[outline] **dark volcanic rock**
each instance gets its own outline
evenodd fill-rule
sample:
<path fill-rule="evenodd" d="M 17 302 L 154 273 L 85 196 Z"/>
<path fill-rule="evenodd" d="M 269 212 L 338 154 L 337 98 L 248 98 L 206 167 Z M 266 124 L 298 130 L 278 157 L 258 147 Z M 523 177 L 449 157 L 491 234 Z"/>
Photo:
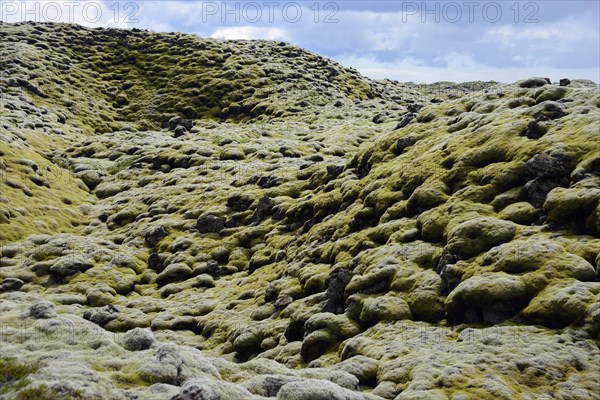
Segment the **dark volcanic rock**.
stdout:
<path fill-rule="evenodd" d="M 157 253 L 151 253 L 148 258 L 147 262 L 148 268 L 152 269 L 158 273 L 162 272 L 164 266 L 162 257 Z"/>
<path fill-rule="evenodd" d="M 530 139 L 538 139 L 540 138 L 546 133 L 546 129 L 542 127 L 535 121 L 530 121 L 532 122 L 529 122 L 526 129 L 524 133 L 524 136 L 526 136 Z"/>
<path fill-rule="evenodd" d="M 196 224 L 196 228 L 199 233 L 218 233 L 222 231 L 225 227 L 225 218 L 217 216 L 213 214 L 207 214 L 199 217 Z"/>
<path fill-rule="evenodd" d="M 563 78 L 565 79 L 560 79 L 559 84 L 561 86 L 567 86 L 571 84 L 571 83 L 570 79 Z"/>
<path fill-rule="evenodd" d="M 526 183 L 525 188 L 531 203 L 537 208 L 541 208 L 543 205 L 548 193 L 554 188 L 569 185 L 569 175 L 572 169 L 572 161 L 568 156 L 561 154 L 551 155 L 543 153 L 536 155 L 525 163 L 525 169 L 527 176 L 534 178 Z"/>
<path fill-rule="evenodd" d="M 572 160 L 566 155 L 560 154 L 552 155 L 544 153 L 536 155 L 525 163 L 525 171 L 528 176 L 542 178 L 554 178 L 566 176 L 570 174 L 572 167 Z"/>
<path fill-rule="evenodd" d="M 170 119 L 168 123 L 169 129 L 174 130 L 175 130 L 179 127 L 183 127 L 186 131 L 189 131 L 193 126 L 193 121 L 190 119 L 183 118 L 178 116 L 179 117 L 174 117 Z"/>
<path fill-rule="evenodd" d="M 415 143 L 416 143 L 416 139 L 412 136 L 408 136 L 400 139 L 396 142 L 396 154 L 400 155 L 401 154 L 403 153 L 405 149 L 411 146 Z"/>
<path fill-rule="evenodd" d="M 17 291 L 24 285 L 24 283 L 21 279 L 15 278 L 5 278 L 4 280 L 0 281 L 0 292 Z"/>
<path fill-rule="evenodd" d="M 352 273 L 346 269 L 340 269 L 331 273 L 327 281 L 327 292 L 326 290 L 327 301 L 322 311 L 325 312 L 329 312 L 339 314 L 343 312 L 345 308 L 344 290 L 352 278 Z"/>
<path fill-rule="evenodd" d="M 260 199 L 255 210 L 252 218 L 253 222 L 259 222 L 268 217 L 271 213 L 274 203 L 270 197 L 266 196 Z"/>
<path fill-rule="evenodd" d="M 168 231 L 162 226 L 157 226 L 147 231 L 144 237 L 145 242 L 148 246 L 153 247 L 157 245 L 160 241 L 168 235 Z"/>
<path fill-rule="evenodd" d="M 416 116 L 416 114 L 412 113 L 407 113 L 403 118 L 396 126 L 393 130 L 397 130 L 406 127 Z"/>

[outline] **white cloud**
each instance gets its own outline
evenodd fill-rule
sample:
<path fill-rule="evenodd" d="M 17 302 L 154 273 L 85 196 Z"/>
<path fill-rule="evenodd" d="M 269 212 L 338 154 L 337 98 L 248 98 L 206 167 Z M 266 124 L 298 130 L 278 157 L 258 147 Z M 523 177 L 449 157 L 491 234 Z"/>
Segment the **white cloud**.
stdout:
<path fill-rule="evenodd" d="M 273 28 L 250 26 L 241 26 L 235 27 L 220 28 L 216 30 L 211 34 L 211 38 L 226 39 L 226 40 L 243 39 L 262 39 L 278 41 L 290 41 L 290 38 L 286 31 L 280 28 L 271 27 Z"/>
<path fill-rule="evenodd" d="M 203 2 L 195 1 L 190 2 L 178 1 L 144 1 L 135 3 L 140 5 L 138 22 L 136 23 L 136 27 L 146 29 L 157 32 L 169 32 L 182 31 L 190 33 L 196 33 L 194 28 L 203 22 L 202 13 Z"/>
<path fill-rule="evenodd" d="M 399 59 L 393 62 L 385 63 L 378 61 L 371 55 L 362 56 L 346 55 L 336 58 L 343 66 L 356 68 L 362 74 L 373 79 L 382 79 L 387 78 L 405 82 L 432 83 L 441 81 L 464 82 L 480 80 L 485 81 L 493 80 L 498 82 L 511 83 L 533 76 L 545 76 L 554 81 L 567 77 L 571 79 L 587 79 L 598 82 L 598 68 L 582 68 L 560 69 L 551 67 L 519 68 L 506 68 L 485 66 L 475 62 L 471 54 L 465 53 L 451 53 L 444 57 L 445 67 L 435 67 L 427 66 L 424 60 L 413 58 Z"/>
<path fill-rule="evenodd" d="M 585 42 L 598 42 L 598 30 L 592 25 L 588 25 L 569 17 L 551 24 L 524 26 L 505 25 L 491 28 L 482 36 L 481 41 L 485 43 L 498 43 L 504 48 L 520 48 L 527 47 L 539 50 L 567 51 L 572 50 L 573 46 Z"/>

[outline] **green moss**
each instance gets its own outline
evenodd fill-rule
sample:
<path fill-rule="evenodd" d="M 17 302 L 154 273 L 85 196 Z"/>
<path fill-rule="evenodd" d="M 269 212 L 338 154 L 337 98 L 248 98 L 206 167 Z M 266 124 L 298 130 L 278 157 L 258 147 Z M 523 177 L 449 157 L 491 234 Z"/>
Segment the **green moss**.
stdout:
<path fill-rule="evenodd" d="M 66 393 L 63 392 L 59 393 L 45 385 L 31 386 L 28 376 L 36 372 L 40 367 L 40 363 L 25 364 L 19 362 L 12 358 L 0 358 L 0 394 L 10 395 L 12 399 L 19 400 L 54 400 L 58 398 L 68 400 L 84 399 L 80 392 L 70 390 Z"/>
<path fill-rule="evenodd" d="M 19 363 L 14 358 L 0 358 L 0 387 L 3 391 L 5 387 L 16 384 L 24 378 L 38 370 L 40 365 L 36 364 L 30 364 L 30 365 Z"/>
<path fill-rule="evenodd" d="M 85 398 L 80 392 L 72 390 L 65 392 L 58 392 L 44 385 L 40 385 L 32 388 L 23 389 L 16 394 L 15 400 L 54 400 L 59 398 L 66 400 L 76 400 Z"/>

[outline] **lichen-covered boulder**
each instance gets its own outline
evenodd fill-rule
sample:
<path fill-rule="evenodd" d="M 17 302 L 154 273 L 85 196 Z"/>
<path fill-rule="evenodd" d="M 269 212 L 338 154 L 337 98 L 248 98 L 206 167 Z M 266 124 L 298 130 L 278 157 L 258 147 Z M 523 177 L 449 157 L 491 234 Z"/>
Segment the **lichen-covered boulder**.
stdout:
<path fill-rule="evenodd" d="M 287 375 L 273 375 L 261 374 L 244 382 L 243 386 L 249 390 L 252 394 L 268 397 L 276 397 L 282 387 L 291 382 L 301 381 L 301 378 Z"/>
<path fill-rule="evenodd" d="M 126 187 L 112 182 L 101 182 L 96 188 L 95 194 L 99 199 L 103 199 L 114 196 L 126 190 Z"/>
<path fill-rule="evenodd" d="M 402 296 L 392 292 L 382 295 L 366 295 L 358 293 L 350 296 L 347 300 L 346 315 L 352 319 L 360 323 L 361 327 L 369 327 L 381 321 L 393 321 L 405 319 L 411 317 L 411 312 L 407 303 Z"/>
<path fill-rule="evenodd" d="M 115 297 L 117 294 L 115 290 L 107 285 L 102 283 L 98 283 L 93 287 L 87 290 L 86 295 L 87 304 L 94 307 L 102 307 L 115 302 Z"/>
<path fill-rule="evenodd" d="M 93 267 L 93 263 L 83 257 L 79 256 L 71 257 L 67 256 L 60 259 L 53 264 L 49 269 L 49 273 L 54 276 L 58 279 L 62 279 L 70 277 L 76 274 L 87 270 Z"/>
<path fill-rule="evenodd" d="M 500 271 L 512 274 L 521 274 L 533 271 L 539 271 L 540 283 L 536 284 L 536 288 L 541 289 L 540 285 L 552 278 L 573 278 L 583 281 L 588 281 L 596 279 L 596 273 L 593 265 L 582 257 L 568 252 L 560 243 L 542 238 L 523 239 L 515 240 L 492 249 L 484 255 L 482 261 L 483 265 L 490 266 L 495 271 Z"/>
<path fill-rule="evenodd" d="M 510 275 L 503 273 L 484 273 L 470 278 L 460 283 L 446 298 L 445 307 L 448 317 L 453 321 L 476 322 L 498 322 L 515 316 L 522 308 L 526 306 L 533 294 L 525 281 L 522 277 Z"/>
<path fill-rule="evenodd" d="M 141 378 L 150 383 L 166 383 L 179 386 L 189 379 L 203 377 L 211 379 L 219 379 L 220 375 L 218 371 L 202 354 L 199 350 L 189 347 L 181 347 L 171 343 L 165 343 L 156 348 L 154 357 L 147 358 L 136 367 Z"/>
<path fill-rule="evenodd" d="M 523 225 L 530 225 L 538 221 L 542 214 L 540 209 L 536 208 L 528 202 L 519 202 L 510 204 L 497 214 L 502 219 L 514 222 L 515 223 Z"/>
<path fill-rule="evenodd" d="M 406 299 L 410 309 L 413 319 L 423 321 L 436 322 L 444 318 L 444 294 L 445 286 L 443 280 L 434 270 L 427 270 L 420 274 L 416 283 L 409 292 Z"/>
<path fill-rule="evenodd" d="M 556 188 L 549 192 L 544 204 L 544 212 L 547 213 L 549 221 L 557 223 L 567 223 L 572 221 L 577 218 L 582 218 L 585 220 L 597 206 L 600 199 L 600 188 L 596 187 L 577 187 L 575 188 Z"/>
<path fill-rule="evenodd" d="M 557 328 L 561 328 L 574 323 L 581 323 L 586 316 L 586 312 L 588 308 L 594 301 L 596 297 L 600 292 L 600 283 L 596 282 L 581 282 L 571 279 L 564 279 L 555 281 L 535 297 L 527 307 L 523 310 L 521 314 L 529 323 L 542 325 Z"/>
<path fill-rule="evenodd" d="M 320 380 L 312 379 L 301 381 L 288 383 L 282 387 L 277 396 L 277 400 L 371 400 L 382 399 L 377 396 L 365 394 L 364 395 L 341 387 L 327 380 Z"/>
<path fill-rule="evenodd" d="M 103 180 L 103 176 L 99 171 L 93 170 L 86 170 L 77 173 L 76 176 L 83 181 L 90 190 L 94 190 Z M 109 194 L 104 187 L 105 193 L 103 194 Z"/>
<path fill-rule="evenodd" d="M 359 320 L 360 323 L 365 326 L 369 326 L 380 321 L 395 321 L 405 319 L 410 319 L 412 315 L 409 307 L 406 301 L 399 296 L 389 295 L 384 296 L 368 297 L 362 302 L 362 309 L 360 313 Z"/>
<path fill-rule="evenodd" d="M 326 281 L 327 291 L 326 289 L 327 302 L 323 308 L 323 312 L 330 312 L 336 314 L 342 313 L 345 307 L 345 288 L 352 279 L 352 273 L 346 269 L 341 268 L 332 270 Z"/>
<path fill-rule="evenodd" d="M 196 224 L 196 228 L 199 233 L 220 233 L 224 229 L 225 225 L 225 219 L 221 217 L 217 216 L 213 214 L 206 214 L 199 217 Z"/>
<path fill-rule="evenodd" d="M 413 214 L 417 214 L 435 207 L 443 203 L 448 199 L 448 195 L 446 193 L 448 190 L 447 186 L 442 182 L 438 181 L 434 181 L 434 182 L 422 185 L 416 189 L 409 198 L 406 206 L 409 213 Z"/>
<path fill-rule="evenodd" d="M 524 88 L 532 88 L 541 87 L 547 85 L 551 83 L 549 79 L 550 78 L 533 77 L 531 78 L 525 79 L 518 82 L 519 87 Z"/>
<path fill-rule="evenodd" d="M 11 291 L 15 291 L 19 290 L 23 286 L 25 282 L 20 279 L 17 278 L 13 278 L 9 277 L 10 278 L 5 278 L 1 280 L 0 281 L 0 293 L 5 292 Z"/>
<path fill-rule="evenodd" d="M 561 99 L 565 96 L 568 91 L 565 87 L 558 86 L 549 86 L 545 87 L 543 91 L 536 97 L 536 102 L 539 103 L 546 101 L 556 101 Z"/>
<path fill-rule="evenodd" d="M 373 386 L 373 383 L 377 381 L 377 375 L 379 368 L 379 364 L 376 360 L 360 355 L 358 355 L 347 359 L 335 365 L 332 369 L 348 372 L 357 378 L 360 384 L 365 385 Z"/>
<path fill-rule="evenodd" d="M 600 337 L 600 295 L 598 295 L 593 303 L 588 306 L 584 322 L 584 328 L 592 338 L 599 339 Z"/>
<path fill-rule="evenodd" d="M 388 290 L 391 280 L 396 272 L 398 266 L 393 264 L 387 264 L 383 263 L 370 271 L 364 275 L 354 275 L 353 277 L 346 287 L 345 291 L 346 297 L 354 293 L 359 292 L 367 294 L 385 292 Z"/>
<path fill-rule="evenodd" d="M 448 238 L 446 249 L 452 253 L 468 258 L 489 250 L 493 247 L 509 241 L 514 237 L 516 230 L 515 225 L 509 222 L 493 218 L 482 217 L 463 222 L 449 229 L 446 234 Z"/>
<path fill-rule="evenodd" d="M 344 314 L 339 315 L 328 313 L 319 313 L 310 317 L 304 324 L 304 338 L 302 343 L 301 354 L 304 360 L 309 361 L 313 360 L 319 357 L 329 348 L 337 344 L 342 340 L 355 335 L 360 332 L 360 328 L 358 324 L 350 319 Z"/>
<path fill-rule="evenodd" d="M 555 120 L 564 117 L 566 114 L 564 106 L 560 104 L 562 103 L 551 101 L 544 101 L 528 110 L 528 114 L 533 117 L 540 120 L 548 119 L 551 120 Z"/>
<path fill-rule="evenodd" d="M 151 330 L 147 329 L 135 328 L 125 333 L 123 337 L 123 347 L 131 351 L 139 351 L 148 349 L 155 341 L 154 337 Z"/>
<path fill-rule="evenodd" d="M 29 314 L 32 318 L 39 319 L 52 318 L 57 316 L 54 304 L 48 301 L 41 301 L 32 305 L 29 310 Z"/>
<path fill-rule="evenodd" d="M 246 399 L 251 400 L 260 398 L 254 396 L 244 387 L 227 382 L 220 382 L 204 377 L 195 377 L 185 381 L 181 387 L 180 392 L 176 395 L 170 398 L 170 400 L 212 400 L 235 399 Z"/>
<path fill-rule="evenodd" d="M 167 266 L 156 278 L 156 282 L 160 285 L 164 285 L 173 282 L 178 281 L 182 281 L 188 279 L 192 275 L 192 271 L 190 267 L 182 263 L 175 263 Z"/>

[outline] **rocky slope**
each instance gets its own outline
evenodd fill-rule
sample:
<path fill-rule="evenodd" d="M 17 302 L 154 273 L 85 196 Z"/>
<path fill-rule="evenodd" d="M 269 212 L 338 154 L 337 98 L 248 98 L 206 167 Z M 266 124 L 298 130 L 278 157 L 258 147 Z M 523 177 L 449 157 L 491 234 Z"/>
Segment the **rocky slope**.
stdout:
<path fill-rule="evenodd" d="M 370 80 L 323 57 L 281 42 L 204 40 L 191 35 L 83 28 L 66 24 L 0 24 L 0 164 L 0 398 L 167 399 L 400 399 L 537 398 L 594 399 L 600 391 L 600 93 L 595 83 L 575 80 L 564 87 L 536 77 L 509 85 L 489 83 L 419 85 Z"/>

